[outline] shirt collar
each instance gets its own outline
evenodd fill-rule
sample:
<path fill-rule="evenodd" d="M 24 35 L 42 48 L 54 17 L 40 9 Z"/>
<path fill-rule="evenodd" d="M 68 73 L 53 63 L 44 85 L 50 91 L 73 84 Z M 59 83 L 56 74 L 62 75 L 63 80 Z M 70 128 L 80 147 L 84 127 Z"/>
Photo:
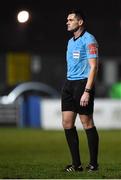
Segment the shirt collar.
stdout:
<path fill-rule="evenodd" d="M 79 38 L 82 37 L 86 30 L 85 28 L 80 35 L 81 36 L 76 37 L 78 38 L 73 37 L 74 42 L 75 41 Z"/>

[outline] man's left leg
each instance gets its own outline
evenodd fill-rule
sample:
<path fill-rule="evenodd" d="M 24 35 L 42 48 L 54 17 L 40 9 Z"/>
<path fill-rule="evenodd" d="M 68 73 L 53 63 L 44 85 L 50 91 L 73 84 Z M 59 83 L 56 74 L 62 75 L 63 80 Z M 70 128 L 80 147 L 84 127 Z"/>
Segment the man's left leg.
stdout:
<path fill-rule="evenodd" d="M 93 170 L 97 170 L 98 168 L 98 154 L 99 138 L 98 133 L 96 127 L 94 126 L 93 117 L 92 115 L 80 115 L 80 119 L 85 130 L 87 137 L 88 144 L 90 156 L 90 162 L 88 166 L 89 171 Z"/>

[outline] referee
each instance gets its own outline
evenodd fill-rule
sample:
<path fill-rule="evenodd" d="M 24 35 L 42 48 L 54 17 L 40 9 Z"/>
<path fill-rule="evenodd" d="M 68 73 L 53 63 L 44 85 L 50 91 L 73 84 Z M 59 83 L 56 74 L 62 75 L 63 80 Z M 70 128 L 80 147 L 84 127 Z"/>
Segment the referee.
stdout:
<path fill-rule="evenodd" d="M 67 77 L 63 86 L 62 91 L 61 103 L 62 109 L 62 124 L 64 129 L 67 142 L 70 152 L 72 159 L 72 163 L 64 168 L 66 172 L 74 171 L 83 171 L 82 163 L 81 161 L 79 149 L 79 143 L 78 134 L 75 126 L 75 122 L 77 114 L 79 114 L 80 120 L 86 133 L 88 142 L 89 154 L 90 156 L 89 163 L 86 168 L 89 171 L 94 171 L 98 170 L 98 148 L 99 140 L 98 133 L 94 124 L 93 118 L 93 114 L 95 89 L 94 85 L 97 72 L 98 64 L 98 45 L 96 40 L 94 36 L 88 32 L 85 27 L 85 18 L 82 12 L 78 10 L 73 10 L 68 13 L 67 20 L 67 30 L 73 33 L 73 37 L 68 41 L 66 56 L 67 64 Z"/>

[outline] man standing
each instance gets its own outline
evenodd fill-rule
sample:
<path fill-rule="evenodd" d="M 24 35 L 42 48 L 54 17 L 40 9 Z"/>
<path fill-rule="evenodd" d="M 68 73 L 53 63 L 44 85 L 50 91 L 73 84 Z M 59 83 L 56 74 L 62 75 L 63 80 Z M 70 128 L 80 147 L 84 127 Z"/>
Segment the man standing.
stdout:
<path fill-rule="evenodd" d="M 85 168 L 89 171 L 93 171 L 98 170 L 98 147 L 99 139 L 98 135 L 93 119 L 94 95 L 94 88 L 95 78 L 97 73 L 98 63 L 98 45 L 96 40 L 94 36 L 88 32 L 85 27 L 85 18 L 83 14 L 80 10 L 73 10 L 68 13 L 67 20 L 67 30 L 73 33 L 73 36 L 68 42 L 66 57 L 67 63 L 67 77 L 64 86 L 62 90 L 62 122 L 65 133 L 66 138 L 70 151 L 72 159 L 72 164 L 66 166 L 65 171 L 69 172 L 72 171 L 83 171 L 83 168 L 81 162 L 79 148 L 79 143 L 78 134 L 75 125 L 76 115 L 79 114 L 80 120 L 86 133 L 87 137 L 90 157 L 89 165 Z"/>

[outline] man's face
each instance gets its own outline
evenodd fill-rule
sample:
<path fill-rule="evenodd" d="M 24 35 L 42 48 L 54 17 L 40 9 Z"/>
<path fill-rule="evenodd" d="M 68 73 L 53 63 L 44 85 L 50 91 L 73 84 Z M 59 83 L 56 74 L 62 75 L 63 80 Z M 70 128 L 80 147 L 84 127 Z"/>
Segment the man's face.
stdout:
<path fill-rule="evenodd" d="M 79 20 L 75 15 L 76 14 L 69 14 L 67 18 L 67 24 L 66 22 L 67 28 L 67 30 L 73 32 L 74 32 L 79 29 L 79 27 L 83 24 L 83 20 Z"/>

